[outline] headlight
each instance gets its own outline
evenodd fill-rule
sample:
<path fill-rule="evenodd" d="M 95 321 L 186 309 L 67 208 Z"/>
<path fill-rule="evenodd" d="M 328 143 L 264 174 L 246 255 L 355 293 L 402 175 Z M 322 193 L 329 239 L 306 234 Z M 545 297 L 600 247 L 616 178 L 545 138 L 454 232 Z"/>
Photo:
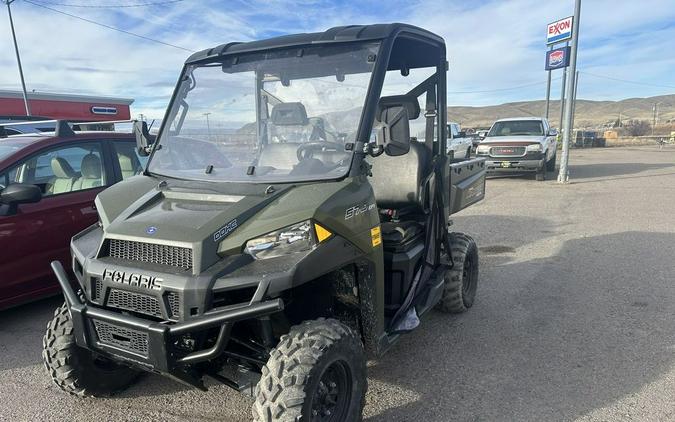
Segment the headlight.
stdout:
<path fill-rule="evenodd" d="M 542 145 L 540 144 L 532 144 L 526 146 L 526 151 L 531 152 L 541 152 L 542 150 Z"/>
<path fill-rule="evenodd" d="M 488 145 L 480 145 L 480 143 L 477 147 L 476 152 L 479 154 L 485 154 L 489 153 L 490 146 Z"/>
<path fill-rule="evenodd" d="M 311 221 L 307 220 L 266 234 L 248 241 L 245 246 L 245 252 L 249 254 L 256 259 L 266 259 L 313 249 L 317 243 L 317 237 Z M 323 230 L 323 227 L 316 225 Z"/>

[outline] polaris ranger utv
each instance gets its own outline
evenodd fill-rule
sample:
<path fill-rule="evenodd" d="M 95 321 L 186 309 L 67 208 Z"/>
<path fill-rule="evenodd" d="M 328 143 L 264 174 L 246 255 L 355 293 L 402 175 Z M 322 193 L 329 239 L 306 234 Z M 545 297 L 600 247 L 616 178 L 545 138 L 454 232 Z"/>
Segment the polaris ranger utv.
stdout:
<path fill-rule="evenodd" d="M 158 373 L 202 390 L 207 376 L 241 391 L 254 389 L 253 418 L 258 421 L 352 421 L 360 419 L 367 385 L 366 358 L 380 356 L 402 335 L 418 327 L 420 316 L 433 308 L 446 312 L 463 312 L 473 305 L 478 279 L 477 246 L 469 236 L 451 232 L 449 215 L 484 198 L 485 168 L 482 158 L 451 164 L 447 155 L 446 76 L 447 66 L 444 40 L 431 32 L 405 24 L 336 27 L 321 33 L 301 34 L 243 43 L 229 43 L 198 52 L 187 59 L 156 140 L 152 144 L 144 124 L 136 124 L 139 154 L 151 154 L 145 171 L 101 192 L 96 199 L 100 222 L 72 238 L 72 271 L 77 281 L 75 289 L 59 261 L 51 264 L 67 299 L 49 324 L 44 340 L 43 360 L 55 384 L 76 396 L 106 396 L 129 386 L 142 371 Z M 412 69 L 426 69 L 431 76 L 407 92 L 382 96 L 382 85 L 388 71 L 404 78 Z M 427 130 L 423 142 L 410 137 L 410 120 L 419 118 Z M 205 153 L 204 142 L 218 146 Z"/>

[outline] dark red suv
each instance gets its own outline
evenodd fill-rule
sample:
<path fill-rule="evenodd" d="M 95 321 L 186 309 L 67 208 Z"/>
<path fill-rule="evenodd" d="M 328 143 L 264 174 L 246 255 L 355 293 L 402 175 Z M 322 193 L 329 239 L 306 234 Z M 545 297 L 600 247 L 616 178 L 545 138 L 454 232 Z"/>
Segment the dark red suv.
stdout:
<path fill-rule="evenodd" d="M 141 173 L 147 157 L 138 156 L 134 137 L 127 133 L 106 132 L 72 133 L 65 136 L 23 135 L 0 138 L 0 310 L 9 307 L 58 293 L 60 289 L 49 266 L 51 260 L 70 262 L 69 244 L 72 236 L 98 221 L 94 201 L 98 192 L 119 181 Z"/>

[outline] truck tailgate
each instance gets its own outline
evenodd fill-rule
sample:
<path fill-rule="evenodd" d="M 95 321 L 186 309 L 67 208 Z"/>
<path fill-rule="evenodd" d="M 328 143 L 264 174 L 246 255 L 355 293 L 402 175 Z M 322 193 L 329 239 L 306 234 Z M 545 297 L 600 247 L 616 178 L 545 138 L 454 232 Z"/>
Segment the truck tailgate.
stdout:
<path fill-rule="evenodd" d="M 486 171 L 485 162 L 485 158 L 476 158 L 450 164 L 450 213 L 453 214 L 483 199 L 485 195 Z"/>

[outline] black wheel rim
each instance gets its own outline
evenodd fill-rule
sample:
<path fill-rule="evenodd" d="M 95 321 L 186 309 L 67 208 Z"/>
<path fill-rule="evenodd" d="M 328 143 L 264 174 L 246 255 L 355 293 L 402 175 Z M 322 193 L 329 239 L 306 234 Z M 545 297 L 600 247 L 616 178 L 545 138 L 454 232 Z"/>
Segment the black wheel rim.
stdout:
<path fill-rule="evenodd" d="M 332 363 L 324 369 L 318 384 L 314 392 L 312 400 L 311 419 L 312 422 L 331 422 L 344 421 L 349 407 L 352 385 L 352 374 L 346 362 L 339 360 Z"/>

